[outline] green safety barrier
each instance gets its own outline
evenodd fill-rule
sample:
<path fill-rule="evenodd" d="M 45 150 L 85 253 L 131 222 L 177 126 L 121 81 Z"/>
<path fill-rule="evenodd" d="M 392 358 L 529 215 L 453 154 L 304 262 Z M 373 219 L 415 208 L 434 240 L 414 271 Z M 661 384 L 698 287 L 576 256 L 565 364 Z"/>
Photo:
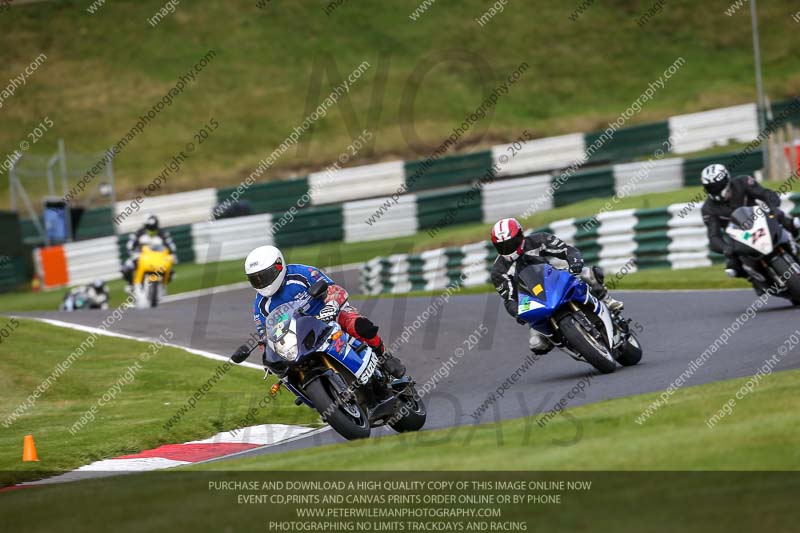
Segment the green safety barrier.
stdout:
<path fill-rule="evenodd" d="M 405 163 L 405 169 L 407 192 L 413 192 L 467 184 L 477 180 L 486 175 L 493 168 L 492 152 L 487 150 L 471 154 L 445 157 L 434 161 L 423 160 Z"/>

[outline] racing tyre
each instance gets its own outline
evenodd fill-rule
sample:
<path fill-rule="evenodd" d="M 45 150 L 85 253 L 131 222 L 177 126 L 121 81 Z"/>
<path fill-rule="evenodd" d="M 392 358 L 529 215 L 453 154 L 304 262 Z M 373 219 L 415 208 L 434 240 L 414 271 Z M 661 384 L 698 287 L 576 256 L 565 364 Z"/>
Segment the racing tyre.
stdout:
<path fill-rule="evenodd" d="M 786 285 L 790 294 L 792 302 L 800 301 L 800 275 L 797 274 L 800 268 L 791 256 L 785 254 L 774 257 L 771 262 L 773 268 L 780 278 L 786 280 Z M 787 258 L 791 258 L 791 263 Z"/>
<path fill-rule="evenodd" d="M 390 427 L 400 433 L 420 430 L 425 424 L 427 415 L 425 405 L 415 390 L 412 389 L 412 394 L 402 396 L 404 401 L 396 413 L 404 413 L 402 417 L 395 422 L 389 422 Z"/>
<path fill-rule="evenodd" d="M 620 356 L 618 357 L 617 362 L 624 366 L 630 366 L 635 365 L 640 362 L 642 355 L 642 348 L 636 336 L 631 332 L 628 339 L 623 348 Z"/>
<path fill-rule="evenodd" d="M 349 403 L 344 406 L 337 405 L 333 398 L 333 394 L 328 390 L 329 385 L 324 376 L 309 383 L 303 388 L 316 409 L 327 423 L 340 435 L 349 440 L 368 438 L 370 434 L 370 425 L 367 415 L 361 406 L 354 402 Z"/>
<path fill-rule="evenodd" d="M 147 300 L 151 308 L 157 307 L 158 303 L 159 286 L 158 283 L 149 282 L 147 286 Z"/>
<path fill-rule="evenodd" d="M 588 362 L 594 367 L 602 373 L 610 373 L 614 372 L 616 368 L 616 364 L 608 348 L 592 336 L 590 332 L 571 315 L 567 315 L 559 321 L 559 327 L 568 344 L 584 358 Z"/>

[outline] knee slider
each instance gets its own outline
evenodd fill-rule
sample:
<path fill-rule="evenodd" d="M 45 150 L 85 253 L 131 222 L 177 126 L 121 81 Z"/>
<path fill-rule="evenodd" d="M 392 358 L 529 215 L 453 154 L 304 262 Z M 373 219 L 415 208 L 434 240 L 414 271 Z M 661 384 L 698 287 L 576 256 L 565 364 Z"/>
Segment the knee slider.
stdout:
<path fill-rule="evenodd" d="M 370 339 L 374 338 L 377 334 L 379 328 L 373 323 L 368 319 L 364 317 L 358 317 L 355 321 L 354 327 L 357 334 L 365 339 Z"/>

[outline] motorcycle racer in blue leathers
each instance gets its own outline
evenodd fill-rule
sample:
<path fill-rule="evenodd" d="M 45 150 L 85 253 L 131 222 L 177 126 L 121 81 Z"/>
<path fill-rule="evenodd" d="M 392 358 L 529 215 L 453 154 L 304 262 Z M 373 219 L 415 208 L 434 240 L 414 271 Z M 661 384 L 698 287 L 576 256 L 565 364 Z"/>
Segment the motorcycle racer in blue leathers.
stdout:
<path fill-rule="evenodd" d="M 382 340 L 378 333 L 378 327 L 369 319 L 360 315 L 356 309 L 348 303 L 349 295 L 344 288 L 336 284 L 317 267 L 298 264 L 285 264 L 283 254 L 275 246 L 263 246 L 252 250 L 245 260 L 245 271 L 252 286 L 258 293 L 254 302 L 254 319 L 260 339 L 264 340 L 267 316 L 281 304 L 306 298 L 308 302 L 305 314 L 314 316 L 326 322 L 337 322 L 348 334 L 364 342 L 371 347 L 382 362 L 384 367 L 393 377 L 400 378 L 405 374 L 405 366 L 395 357 L 386 351 Z M 311 298 L 309 291 L 318 280 L 323 280 L 329 285 L 326 293 L 321 298 Z"/>

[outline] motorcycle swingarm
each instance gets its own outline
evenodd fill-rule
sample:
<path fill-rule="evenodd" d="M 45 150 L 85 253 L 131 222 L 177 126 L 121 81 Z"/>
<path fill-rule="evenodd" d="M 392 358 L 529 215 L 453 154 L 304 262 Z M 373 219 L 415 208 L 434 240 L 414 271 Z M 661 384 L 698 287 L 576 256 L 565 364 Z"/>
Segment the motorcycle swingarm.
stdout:
<path fill-rule="evenodd" d="M 396 379 L 389 383 L 389 388 L 393 394 L 388 398 L 379 402 L 375 407 L 371 409 L 369 418 L 371 423 L 376 423 L 389 416 L 394 416 L 396 411 L 397 403 L 402 395 L 415 385 L 415 381 L 407 376 L 403 376 L 405 377 Z"/>
<path fill-rule="evenodd" d="M 372 409 L 371 408 L 369 418 L 370 424 L 395 414 L 397 405 L 399 398 L 397 395 L 393 395 L 379 403 Z"/>

